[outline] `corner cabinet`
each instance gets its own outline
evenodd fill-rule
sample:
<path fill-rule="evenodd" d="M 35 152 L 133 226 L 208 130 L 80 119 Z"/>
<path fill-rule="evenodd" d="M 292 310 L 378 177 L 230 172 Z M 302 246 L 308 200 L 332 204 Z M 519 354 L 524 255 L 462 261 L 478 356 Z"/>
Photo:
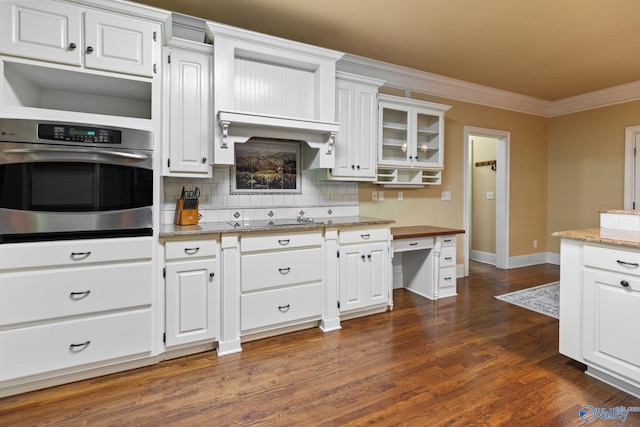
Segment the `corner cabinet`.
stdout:
<path fill-rule="evenodd" d="M 386 310 L 392 300 L 391 296 L 390 259 L 390 228 L 358 228 L 340 229 L 338 234 L 339 250 L 339 298 L 341 319 L 369 314 Z"/>
<path fill-rule="evenodd" d="M 327 174 L 328 179 L 348 181 L 376 181 L 376 153 L 378 122 L 377 100 L 378 88 L 383 85 L 383 81 L 341 72 L 336 72 L 336 119 L 340 124 L 335 146 L 335 167 L 329 170 Z"/>
<path fill-rule="evenodd" d="M 157 73 L 155 49 L 149 47 L 154 43 L 161 44 L 160 28 L 151 22 L 81 8 L 56 2 L 39 1 L 17 2 L 4 2 L 0 4 L 0 53 L 41 60 L 85 67 L 89 69 L 112 71 L 128 74 L 150 77 Z"/>
<path fill-rule="evenodd" d="M 165 51 L 167 71 L 165 75 L 165 129 L 164 152 L 168 153 L 163 163 L 163 175 L 168 176 L 179 176 L 205 178 L 212 178 L 212 152 L 213 148 L 212 121 L 213 108 L 212 101 L 213 46 L 186 40 L 173 39 Z"/>
<path fill-rule="evenodd" d="M 379 95 L 379 134 L 378 157 L 378 175 L 376 183 L 391 186 L 421 186 L 435 184 L 441 184 L 441 172 L 444 167 L 444 115 L 450 108 L 449 106 L 405 98 L 383 95 Z"/>

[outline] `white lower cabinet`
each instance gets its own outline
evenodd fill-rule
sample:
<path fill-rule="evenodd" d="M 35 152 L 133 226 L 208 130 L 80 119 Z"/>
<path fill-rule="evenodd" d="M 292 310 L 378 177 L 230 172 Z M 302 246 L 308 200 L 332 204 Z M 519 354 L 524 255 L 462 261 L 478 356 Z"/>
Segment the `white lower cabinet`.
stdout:
<path fill-rule="evenodd" d="M 4 394 L 3 387 L 20 386 L 45 376 L 51 378 L 151 356 L 152 351 L 153 323 L 152 306 L 153 296 L 152 237 L 136 238 L 82 240 L 10 244 L 0 245 L 0 350 L 0 395 Z"/>
<path fill-rule="evenodd" d="M 241 335 L 249 335 L 275 329 L 319 321 L 322 317 L 323 287 L 323 274 L 322 231 L 242 235 L 240 239 L 241 254 L 240 265 L 240 323 Z"/>
<path fill-rule="evenodd" d="M 166 279 L 165 342 L 167 347 L 206 341 L 215 341 L 219 335 L 220 319 L 220 290 L 217 258 L 219 251 L 218 241 L 214 239 L 206 240 L 172 241 L 165 242 L 165 257 L 166 261 L 165 274 Z"/>
<path fill-rule="evenodd" d="M 391 303 L 390 254 L 390 232 L 388 228 L 369 229 L 363 228 L 340 230 L 338 235 L 339 245 L 339 302 L 341 315 L 345 313 L 368 310 L 373 307 L 385 309 Z"/>

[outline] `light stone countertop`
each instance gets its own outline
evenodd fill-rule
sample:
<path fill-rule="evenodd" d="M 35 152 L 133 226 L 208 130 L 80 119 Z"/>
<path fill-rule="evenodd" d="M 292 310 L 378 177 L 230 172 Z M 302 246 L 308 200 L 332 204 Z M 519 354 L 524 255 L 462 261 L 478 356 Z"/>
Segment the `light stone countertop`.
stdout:
<path fill-rule="evenodd" d="M 339 226 L 343 227 L 350 226 L 365 226 L 390 225 L 396 221 L 391 220 L 357 216 L 351 216 L 347 217 L 314 218 L 314 222 L 304 223 L 305 222 L 282 225 L 277 225 L 269 224 L 277 221 L 253 221 L 235 226 L 227 222 L 205 222 L 194 225 L 189 225 L 183 226 L 171 224 L 167 224 L 161 225 L 159 236 L 161 240 L 167 240 L 172 238 L 189 237 L 193 238 L 200 237 L 204 237 L 210 234 L 218 234 L 241 233 L 286 231 L 299 230 L 308 230 L 321 229 Z"/>
<path fill-rule="evenodd" d="M 596 243 L 600 243 L 640 248 L 640 231 L 634 231 L 605 228 L 590 228 L 588 229 L 553 232 L 551 236 Z"/>

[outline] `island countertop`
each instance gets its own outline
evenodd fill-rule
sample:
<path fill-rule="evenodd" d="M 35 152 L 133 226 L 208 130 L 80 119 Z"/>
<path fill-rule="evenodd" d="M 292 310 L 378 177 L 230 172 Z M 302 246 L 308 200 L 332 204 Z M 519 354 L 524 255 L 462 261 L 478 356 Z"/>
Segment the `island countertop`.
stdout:
<path fill-rule="evenodd" d="M 424 225 L 418 226 L 411 226 L 391 227 L 391 234 L 395 240 L 435 236 L 457 234 L 464 234 L 466 230 Z"/>
<path fill-rule="evenodd" d="M 605 228 L 590 228 L 586 229 L 562 231 L 552 233 L 552 236 L 595 243 L 599 243 L 616 245 L 640 248 L 640 231 L 635 231 Z"/>

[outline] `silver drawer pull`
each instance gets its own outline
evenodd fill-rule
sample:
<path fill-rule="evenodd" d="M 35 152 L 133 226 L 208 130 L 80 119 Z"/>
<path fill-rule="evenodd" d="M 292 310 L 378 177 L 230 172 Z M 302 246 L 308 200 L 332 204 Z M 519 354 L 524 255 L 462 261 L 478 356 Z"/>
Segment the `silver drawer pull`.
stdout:
<path fill-rule="evenodd" d="M 84 298 L 88 296 L 91 292 L 90 290 L 85 290 L 87 291 L 77 292 L 71 292 L 70 294 L 70 298 L 73 300 L 79 300 Z"/>
<path fill-rule="evenodd" d="M 451 261 L 452 259 L 452 257 L 445 257 L 444 259 L 448 261 Z"/>
<path fill-rule="evenodd" d="M 90 345 L 91 341 L 90 340 L 86 341 L 86 342 L 78 344 L 70 344 L 70 350 L 73 352 L 77 352 L 81 351 L 85 349 Z"/>
<path fill-rule="evenodd" d="M 72 252 L 71 254 L 71 258 L 75 260 L 80 260 L 88 258 L 91 254 L 91 251 L 86 251 L 88 252 Z"/>
<path fill-rule="evenodd" d="M 411 246 L 415 246 L 419 244 L 416 242 L 408 244 Z"/>
<path fill-rule="evenodd" d="M 288 304 L 284 306 L 278 306 L 279 311 L 283 312 L 287 312 L 290 308 L 290 304 Z"/>
<path fill-rule="evenodd" d="M 290 239 L 280 239 L 282 240 L 278 240 L 278 242 L 279 244 L 285 246 L 283 245 L 288 245 L 290 243 Z"/>
<path fill-rule="evenodd" d="M 280 268 L 278 269 L 281 274 L 285 274 L 289 273 L 291 268 L 289 267 L 285 268 Z"/>
<path fill-rule="evenodd" d="M 361 234 L 361 238 L 364 239 L 368 239 L 370 238 L 370 234 Z"/>
<path fill-rule="evenodd" d="M 445 277 L 444 280 L 449 281 L 453 280 L 452 279 L 451 277 Z"/>
<path fill-rule="evenodd" d="M 452 242 L 452 239 L 444 239 L 444 242 L 447 243 L 448 243 Z"/>
<path fill-rule="evenodd" d="M 628 267 L 631 267 L 636 268 L 640 266 L 640 264 L 636 263 L 632 263 L 619 260 L 615 261 L 620 265 Z"/>
<path fill-rule="evenodd" d="M 186 254 L 191 255 L 192 255 L 198 252 L 200 248 L 198 247 L 194 247 L 196 248 L 185 248 L 184 251 Z"/>

